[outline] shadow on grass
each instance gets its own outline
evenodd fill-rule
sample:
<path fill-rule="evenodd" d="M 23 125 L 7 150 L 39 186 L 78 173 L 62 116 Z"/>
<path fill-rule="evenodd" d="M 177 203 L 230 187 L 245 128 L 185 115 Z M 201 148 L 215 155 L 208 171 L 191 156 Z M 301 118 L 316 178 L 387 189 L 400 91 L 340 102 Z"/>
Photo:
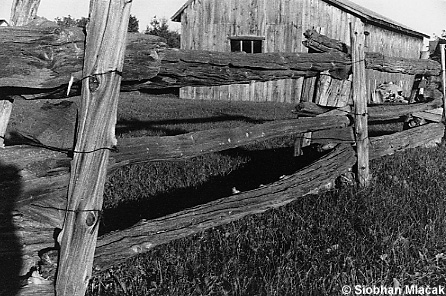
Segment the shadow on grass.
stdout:
<path fill-rule="evenodd" d="M 256 189 L 262 185 L 266 185 L 278 181 L 282 175 L 290 175 L 311 163 L 322 155 L 310 149 L 306 150 L 305 156 L 299 157 L 293 157 L 293 147 L 264 150 L 250 151 L 239 148 L 226 151 L 224 153 L 235 157 L 239 156 L 251 158 L 249 162 L 239 169 L 232 172 L 227 175 L 211 177 L 206 183 L 191 187 L 173 190 L 168 192 L 144 199 L 128 201 L 114 208 L 104 210 L 104 222 L 100 229 L 100 235 L 115 230 L 128 228 L 142 219 L 153 219 L 161 217 L 192 207 L 203 204 L 232 195 L 232 189 L 235 188 L 241 192 Z"/>
<path fill-rule="evenodd" d="M 166 88 L 152 89 L 139 89 L 139 92 L 145 94 L 157 95 L 168 94 L 174 95 L 178 97 L 179 97 L 180 88 L 174 87 L 170 88 Z"/>
<path fill-rule="evenodd" d="M 20 240 L 17 236 L 18 228 L 13 224 L 14 206 L 17 199 L 20 194 L 21 188 L 19 171 L 16 167 L 5 165 L 0 162 L 0 177 L 2 180 L 2 185 L 0 188 L 0 230 L 0 249 L 1 253 L 0 258 L 0 295 L 16 295 L 20 288 L 20 272 L 22 264 L 22 257 Z"/>
<path fill-rule="evenodd" d="M 139 120 L 121 120 L 117 123 L 116 130 L 116 134 L 125 134 L 131 132 L 142 130 L 156 132 L 161 132 L 167 136 L 173 136 L 189 132 L 189 130 L 182 129 L 178 128 L 174 128 L 160 127 L 166 125 L 171 125 L 173 126 L 181 124 L 196 124 L 215 123 L 231 121 L 236 121 L 246 123 L 254 124 L 258 124 L 266 122 L 266 120 L 253 119 L 249 117 L 238 115 L 231 115 L 222 113 L 216 116 L 197 118 L 175 119 L 141 121 Z"/>
<path fill-rule="evenodd" d="M 388 135 L 403 131 L 403 127 L 404 123 L 399 120 L 388 120 L 390 121 L 385 121 L 375 122 L 369 125 L 369 129 L 368 133 L 369 137 L 375 137 Z"/>

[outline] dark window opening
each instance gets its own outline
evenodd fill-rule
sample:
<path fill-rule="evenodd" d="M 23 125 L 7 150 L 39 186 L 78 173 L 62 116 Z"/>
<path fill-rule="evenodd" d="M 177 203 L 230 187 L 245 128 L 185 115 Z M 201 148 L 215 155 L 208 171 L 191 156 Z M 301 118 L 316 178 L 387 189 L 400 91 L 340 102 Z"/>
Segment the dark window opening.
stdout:
<path fill-rule="evenodd" d="M 231 52 L 241 52 L 242 50 L 242 48 L 240 40 L 231 40 Z"/>
<path fill-rule="evenodd" d="M 240 41 L 242 42 L 242 51 L 243 51 L 247 53 L 255 53 L 252 51 L 253 45 L 252 47 L 252 43 L 255 41 L 245 40 Z"/>
<path fill-rule="evenodd" d="M 262 53 L 263 49 L 263 40 L 253 39 L 240 39 L 242 38 L 232 39 L 231 37 L 231 52 L 236 52 L 257 53 Z"/>

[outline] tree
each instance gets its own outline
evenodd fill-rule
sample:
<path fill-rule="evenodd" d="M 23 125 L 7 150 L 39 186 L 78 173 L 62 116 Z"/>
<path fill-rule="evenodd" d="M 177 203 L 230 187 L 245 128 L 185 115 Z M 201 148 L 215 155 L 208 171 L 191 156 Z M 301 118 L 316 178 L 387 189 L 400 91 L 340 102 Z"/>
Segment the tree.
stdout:
<path fill-rule="evenodd" d="M 77 22 L 77 26 L 80 27 L 85 28 L 89 20 L 89 18 L 81 17 L 81 19 L 79 19 L 75 22 Z"/>
<path fill-rule="evenodd" d="M 128 32 L 139 32 L 139 20 L 135 17 L 137 16 L 130 15 L 128 27 Z"/>
<path fill-rule="evenodd" d="M 67 28 L 68 27 L 73 27 L 77 26 L 77 21 L 69 15 L 62 18 L 58 18 L 60 17 L 55 18 L 56 23 L 61 27 Z"/>
<path fill-rule="evenodd" d="M 56 23 L 60 26 L 64 28 L 71 27 L 80 27 L 85 28 L 89 20 L 89 18 L 82 17 L 79 19 L 75 19 L 70 15 L 69 15 L 62 18 L 59 17 L 55 18 Z M 139 21 L 136 17 L 131 15 L 129 21 L 128 28 L 128 32 L 139 32 Z"/>
<path fill-rule="evenodd" d="M 155 16 L 150 23 L 145 32 L 145 34 L 148 34 L 157 36 L 165 38 L 167 42 L 167 45 L 172 48 L 179 48 L 180 46 L 180 35 L 178 32 L 169 30 L 168 22 L 166 18 L 163 18 L 159 19 Z"/>
<path fill-rule="evenodd" d="M 59 17 L 55 18 L 56 23 L 61 27 L 65 28 L 72 27 L 80 27 L 85 28 L 86 24 L 87 24 L 89 19 L 84 17 L 82 17 L 79 19 L 75 19 L 70 15 L 69 15 L 62 18 Z"/>

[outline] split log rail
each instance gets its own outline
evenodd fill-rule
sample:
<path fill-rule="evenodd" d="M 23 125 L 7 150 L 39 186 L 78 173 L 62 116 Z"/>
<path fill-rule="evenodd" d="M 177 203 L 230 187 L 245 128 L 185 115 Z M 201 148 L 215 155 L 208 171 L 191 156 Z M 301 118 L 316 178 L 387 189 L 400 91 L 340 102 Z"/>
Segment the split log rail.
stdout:
<path fill-rule="evenodd" d="M 363 186 L 368 184 L 368 158 L 373 159 L 409 148 L 431 145 L 441 140 L 445 130 L 444 126 L 431 111 L 442 106 L 443 95 L 438 94 L 428 103 L 367 107 L 363 88 L 357 88 L 362 82 L 365 68 L 416 75 L 439 76 L 441 68 L 435 61 L 391 58 L 374 53 L 364 53 L 360 43 L 364 33 L 361 27 L 352 28 L 353 49 L 320 35 L 308 32 L 308 45 L 318 49 L 319 53 L 276 53 L 255 55 L 177 50 L 168 48 L 156 37 L 144 35 L 130 35 L 125 45 L 125 25 L 128 18 L 130 0 L 93 1 L 87 40 L 81 30 L 54 28 L 0 28 L 0 100 L 15 95 L 25 99 L 54 98 L 83 94 L 77 139 L 74 150 L 56 151 L 38 142 L 35 146 L 10 146 L 0 149 L 0 165 L 6 169 L 0 171 L 0 205 L 14 214 L 12 226 L 1 229 L 0 240 L 14 238 L 19 240 L 20 250 L 0 249 L 0 257 L 20 256 L 23 275 L 36 265 L 42 250 L 57 249 L 53 231 L 58 228 L 63 230 L 57 237 L 61 246 L 58 276 L 55 289 L 52 282 L 37 282 L 34 275 L 28 278 L 27 285 L 16 291 L 18 295 L 84 295 L 93 267 L 95 271 L 103 270 L 132 256 L 149 250 L 158 245 L 219 225 L 284 205 L 304 195 L 317 193 L 356 164 L 360 167 L 359 181 Z M 291 134 L 304 134 L 312 131 L 314 142 L 328 143 L 323 134 L 335 135 L 329 141 L 334 147 L 330 152 L 304 169 L 264 187 L 234 195 L 150 221 L 142 221 L 128 229 L 104 235 L 96 239 L 106 173 L 132 163 L 188 158 L 242 146 L 253 142 Z M 315 76 L 324 71 L 336 79 L 347 79 L 353 70 L 354 108 L 328 108 L 307 102 L 298 105 L 297 112 L 308 116 L 290 120 L 269 122 L 252 126 L 194 132 L 176 136 L 121 139 L 117 144 L 113 131 L 116 120 L 117 96 L 119 90 L 151 89 L 199 85 L 216 85 Z M 424 114 L 435 122 L 398 133 L 379 137 L 367 137 L 367 123 L 376 120 L 396 119 L 411 113 Z M 10 193 L 14 196 L 13 204 L 6 198 Z"/>
<path fill-rule="evenodd" d="M 182 50 L 167 48 L 160 38 L 143 34 L 129 34 L 126 49 L 122 78 L 122 90 L 156 89 L 189 86 L 207 86 L 240 83 L 249 83 L 253 80 L 262 81 L 317 76 L 320 72 L 327 71 L 335 78 L 346 79 L 351 71 L 351 59 L 348 53 L 333 50 L 328 52 L 314 53 L 273 53 L 253 54 Z M 62 29 L 58 28 L 23 28 L 5 27 L 0 29 L 0 64 L 2 68 L 0 75 L 0 89 L 2 94 L 17 94 L 29 99 L 38 98 L 60 98 L 66 96 L 69 82 L 73 83 L 69 91 L 70 96 L 79 95 L 84 51 L 85 35 L 80 28 Z M 378 53 L 369 53 L 365 53 L 366 68 L 393 73 L 401 73 L 415 75 L 438 76 L 441 71 L 441 65 L 437 62 L 430 60 L 411 59 L 388 57 Z"/>

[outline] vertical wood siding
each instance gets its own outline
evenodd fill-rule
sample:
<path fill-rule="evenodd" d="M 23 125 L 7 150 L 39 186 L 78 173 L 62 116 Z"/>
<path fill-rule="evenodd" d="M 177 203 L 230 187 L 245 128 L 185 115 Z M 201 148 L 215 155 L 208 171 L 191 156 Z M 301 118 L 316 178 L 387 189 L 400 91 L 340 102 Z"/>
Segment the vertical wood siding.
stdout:
<path fill-rule="evenodd" d="M 184 10 L 181 19 L 182 23 L 181 36 L 181 48 L 195 50 L 230 51 L 230 36 L 259 36 L 264 37 L 264 52 L 305 52 L 308 50 L 301 44 L 305 39 L 302 33 L 309 29 L 313 28 L 326 35 L 350 45 L 349 22 L 357 22 L 362 20 L 355 16 L 321 0 L 195 0 Z M 308 84 L 304 84 L 304 78 L 265 82 L 253 82 L 249 84 L 209 87 L 185 87 L 180 90 L 180 97 L 194 99 L 207 99 L 263 101 L 275 101 L 295 103 L 308 98 L 302 98 L 302 94 L 313 95 L 305 85 L 314 85 L 314 81 Z M 367 39 L 367 51 L 379 52 L 389 56 L 413 58 L 419 58 L 423 43 L 422 39 L 414 37 L 372 25 L 366 24 L 364 29 L 370 33 Z M 409 75 L 384 73 L 373 70 L 367 70 L 367 90 L 371 101 L 373 90 L 381 83 L 391 81 L 402 86 L 405 94 L 409 96 L 414 78 Z"/>

